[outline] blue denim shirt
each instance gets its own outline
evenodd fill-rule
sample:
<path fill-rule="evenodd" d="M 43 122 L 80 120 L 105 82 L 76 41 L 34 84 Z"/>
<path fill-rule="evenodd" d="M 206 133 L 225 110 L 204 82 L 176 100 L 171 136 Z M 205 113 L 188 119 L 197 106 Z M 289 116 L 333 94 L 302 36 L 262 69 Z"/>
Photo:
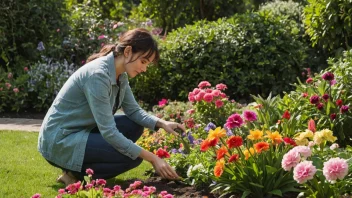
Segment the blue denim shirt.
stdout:
<path fill-rule="evenodd" d="M 67 81 L 61 89 L 47 113 L 42 124 L 38 139 L 38 150 L 46 159 L 64 168 L 75 171 L 81 171 L 88 135 L 93 128 L 98 127 L 104 139 L 118 151 L 132 159 L 136 159 L 141 152 L 141 148 L 123 135 L 116 127 L 112 111 L 118 90 L 119 89 L 116 82 L 116 73 L 113 52 L 104 57 L 101 57 L 86 64 L 76 71 Z M 121 106 L 128 117 L 135 122 L 147 128 L 154 129 L 159 118 L 148 114 L 139 106 L 134 97 L 129 84 L 127 74 L 123 73 L 119 78 L 120 84 L 119 107 Z"/>

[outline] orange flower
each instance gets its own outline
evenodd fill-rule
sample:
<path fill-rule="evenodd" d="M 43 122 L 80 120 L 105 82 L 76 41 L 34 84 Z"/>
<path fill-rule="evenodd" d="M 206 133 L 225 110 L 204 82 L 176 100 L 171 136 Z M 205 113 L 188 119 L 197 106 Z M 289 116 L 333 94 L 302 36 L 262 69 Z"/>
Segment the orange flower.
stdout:
<path fill-rule="evenodd" d="M 278 144 L 280 144 L 283 140 L 282 141 L 282 136 L 280 135 L 278 131 L 276 131 L 273 133 L 272 133 L 269 131 L 266 132 L 266 134 L 268 135 L 264 136 L 271 139 L 273 143 Z"/>
<path fill-rule="evenodd" d="M 229 153 L 228 152 L 227 148 L 224 146 L 223 146 L 216 151 L 217 155 L 217 160 L 219 160 L 223 158 L 225 154 Z"/>
<path fill-rule="evenodd" d="M 221 129 L 221 127 L 218 127 L 214 130 L 210 129 L 209 132 L 207 139 L 211 140 L 215 139 L 219 139 L 219 138 L 227 136 L 226 135 L 226 131 L 225 129 Z"/>
<path fill-rule="evenodd" d="M 238 136 L 231 136 L 226 142 L 229 148 L 235 148 L 240 147 L 243 143 L 242 137 Z"/>
<path fill-rule="evenodd" d="M 269 143 L 265 142 L 261 142 L 254 144 L 254 147 L 257 153 L 262 153 L 260 152 L 265 151 L 269 149 Z"/>
<path fill-rule="evenodd" d="M 214 174 L 216 177 L 220 177 L 223 173 L 224 169 L 223 171 L 223 167 L 219 166 L 215 166 L 214 169 Z"/>
<path fill-rule="evenodd" d="M 203 152 L 207 151 L 209 149 L 210 145 L 209 146 L 210 143 L 208 139 L 206 139 L 201 143 L 200 147 L 200 150 Z"/>
<path fill-rule="evenodd" d="M 257 129 L 255 130 L 250 130 L 250 135 L 247 136 L 248 139 L 253 140 L 258 140 L 262 138 L 263 134 L 263 132 Z"/>
<path fill-rule="evenodd" d="M 231 156 L 228 161 L 230 163 L 231 162 L 235 162 L 239 159 L 239 155 L 237 154 L 235 154 Z"/>
<path fill-rule="evenodd" d="M 222 159 L 216 162 L 216 166 L 214 168 L 214 174 L 216 177 L 220 177 L 223 173 L 225 165 L 225 163 L 224 159 Z"/>
<path fill-rule="evenodd" d="M 251 147 L 248 151 L 248 149 L 243 152 L 243 153 L 245 156 L 245 160 L 246 160 L 250 159 L 248 158 L 255 154 L 255 150 L 252 148 Z"/>

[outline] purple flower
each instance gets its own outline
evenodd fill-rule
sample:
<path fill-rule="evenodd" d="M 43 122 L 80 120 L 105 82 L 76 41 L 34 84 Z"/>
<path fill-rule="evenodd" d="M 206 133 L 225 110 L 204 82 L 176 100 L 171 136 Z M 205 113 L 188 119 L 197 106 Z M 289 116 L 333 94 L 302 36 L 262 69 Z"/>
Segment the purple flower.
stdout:
<path fill-rule="evenodd" d="M 322 77 L 323 79 L 327 81 L 331 81 L 334 80 L 334 74 L 330 72 L 327 72 L 323 74 Z"/>
<path fill-rule="evenodd" d="M 231 136 L 234 135 L 231 129 L 227 128 L 224 124 L 224 129 L 226 130 L 226 134 L 227 136 Z"/>
<path fill-rule="evenodd" d="M 342 113 L 344 113 L 348 112 L 349 108 L 349 106 L 347 105 L 342 105 L 340 109 L 341 114 Z"/>
<path fill-rule="evenodd" d="M 44 45 L 42 41 L 41 41 L 38 43 L 37 50 L 41 51 L 45 50 L 45 49 Z"/>
<path fill-rule="evenodd" d="M 332 86 L 336 84 L 336 80 L 331 80 L 330 83 L 331 87 Z"/>
<path fill-rule="evenodd" d="M 187 135 L 189 142 L 190 140 L 190 144 L 194 144 L 194 138 L 191 133 L 192 132 L 188 132 L 188 137 Z"/>
<path fill-rule="evenodd" d="M 209 132 L 210 129 L 214 130 L 215 128 L 216 130 L 216 125 L 213 123 L 211 122 L 210 121 L 204 129 L 206 132 Z"/>
<path fill-rule="evenodd" d="M 257 116 L 255 112 L 253 111 L 249 111 L 247 110 L 243 112 L 243 117 L 244 117 L 246 121 L 255 121 L 257 120 Z"/>
<path fill-rule="evenodd" d="M 176 148 L 172 148 L 170 152 L 174 154 L 179 152 L 178 151 Z"/>

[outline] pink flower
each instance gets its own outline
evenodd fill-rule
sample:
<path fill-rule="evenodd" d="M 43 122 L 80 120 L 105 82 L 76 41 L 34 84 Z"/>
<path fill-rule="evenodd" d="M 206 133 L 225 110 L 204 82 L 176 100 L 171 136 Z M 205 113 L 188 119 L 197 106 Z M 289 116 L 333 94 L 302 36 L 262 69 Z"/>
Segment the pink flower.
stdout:
<path fill-rule="evenodd" d="M 8 73 L 8 79 L 12 79 L 13 78 L 13 74 L 12 73 Z"/>
<path fill-rule="evenodd" d="M 315 174 L 317 170 L 315 166 L 312 163 L 312 161 L 303 161 L 296 165 L 296 166 L 293 171 L 294 176 L 292 177 L 298 182 L 296 183 L 302 184 L 306 182 L 308 180 L 312 179 Z"/>
<path fill-rule="evenodd" d="M 195 100 L 198 101 L 204 100 L 203 99 L 203 98 L 206 93 L 206 92 L 202 90 L 195 96 Z"/>
<path fill-rule="evenodd" d="M 99 36 L 98 39 L 98 40 L 105 39 L 107 37 L 103 34 Z"/>
<path fill-rule="evenodd" d="M 242 118 L 239 114 L 235 113 L 237 114 L 233 114 L 230 116 L 228 118 L 225 125 L 227 128 L 232 129 L 236 127 L 237 128 L 241 127 L 242 126 L 244 122 Z"/>
<path fill-rule="evenodd" d="M 97 179 L 96 182 L 97 185 L 106 185 L 106 180 L 102 179 Z"/>
<path fill-rule="evenodd" d="M 28 67 L 24 67 L 24 71 L 27 72 L 29 70 Z"/>
<path fill-rule="evenodd" d="M 198 86 L 201 90 L 202 89 L 205 87 L 209 87 L 212 85 L 207 81 L 201 81 Z"/>
<path fill-rule="evenodd" d="M 94 173 L 94 171 L 92 169 L 88 168 L 87 170 L 86 168 L 86 173 L 88 176 L 92 176 Z"/>
<path fill-rule="evenodd" d="M 134 189 L 135 189 L 142 185 L 142 182 L 140 181 L 135 181 L 134 183 L 130 184 L 129 188 Z"/>
<path fill-rule="evenodd" d="M 301 158 L 298 152 L 294 151 L 290 150 L 292 151 L 290 151 L 284 155 L 281 163 L 283 169 L 287 171 L 289 171 L 293 168 L 300 162 Z"/>
<path fill-rule="evenodd" d="M 101 47 L 103 47 L 105 44 L 106 43 L 101 43 Z"/>
<path fill-rule="evenodd" d="M 18 88 L 14 88 L 13 91 L 14 93 L 18 93 L 19 91 L 19 89 Z"/>
<path fill-rule="evenodd" d="M 323 79 L 327 81 L 331 81 L 334 80 L 334 74 L 330 72 L 327 72 L 323 74 L 322 77 Z"/>
<path fill-rule="evenodd" d="M 196 95 L 202 90 L 198 88 L 194 88 L 193 93 L 195 95 Z"/>
<path fill-rule="evenodd" d="M 297 146 L 295 147 L 289 151 L 294 151 L 299 153 L 302 157 L 306 159 L 306 158 L 311 156 L 312 152 L 310 148 L 307 146 Z"/>
<path fill-rule="evenodd" d="M 210 102 L 213 100 L 213 95 L 210 93 L 206 93 L 203 98 L 203 100 L 209 103 Z"/>
<path fill-rule="evenodd" d="M 330 147 L 331 150 L 334 150 L 340 147 L 339 146 L 337 143 L 333 143 Z"/>
<path fill-rule="evenodd" d="M 212 92 L 211 92 L 214 97 L 215 97 L 219 96 L 221 92 L 218 90 L 212 90 Z"/>
<path fill-rule="evenodd" d="M 308 84 L 313 82 L 313 79 L 311 78 L 309 78 L 306 80 L 306 84 L 307 82 Z"/>
<path fill-rule="evenodd" d="M 168 100 L 164 98 L 158 102 L 159 107 L 164 107 L 168 102 Z"/>
<path fill-rule="evenodd" d="M 2 89 L 4 88 L 0 87 L 0 91 L 4 90 Z"/>
<path fill-rule="evenodd" d="M 342 159 L 337 157 L 338 158 L 332 158 L 326 162 L 324 162 L 323 173 L 327 180 L 330 181 L 335 181 L 338 179 L 342 180 L 348 173 L 348 165 L 346 161 L 347 160 Z"/>
<path fill-rule="evenodd" d="M 60 29 L 59 28 L 55 31 L 60 32 Z"/>
<path fill-rule="evenodd" d="M 119 26 L 118 25 L 117 23 L 113 25 L 113 29 L 115 29 Z"/>
<path fill-rule="evenodd" d="M 60 194 L 64 194 L 66 192 L 65 189 L 59 189 L 58 192 Z"/>
<path fill-rule="evenodd" d="M 113 189 L 115 192 L 119 192 L 121 190 L 121 186 L 117 185 L 116 184 L 113 188 Z"/>
<path fill-rule="evenodd" d="M 41 198 L 41 194 L 37 193 L 33 195 L 32 198 Z"/>
<path fill-rule="evenodd" d="M 189 92 L 188 96 L 188 100 L 191 102 L 194 102 L 195 100 L 195 96 L 193 92 Z"/>
<path fill-rule="evenodd" d="M 87 190 L 92 188 L 93 186 L 93 184 L 87 184 L 86 186 L 85 184 L 85 189 L 87 189 Z"/>
<path fill-rule="evenodd" d="M 186 113 L 191 114 L 195 113 L 195 110 L 194 109 L 190 109 L 186 111 L 188 112 Z"/>
<path fill-rule="evenodd" d="M 226 98 L 227 97 L 226 94 L 221 92 L 220 95 L 221 98 Z"/>
<path fill-rule="evenodd" d="M 316 130 L 315 121 L 312 119 L 311 118 L 308 122 L 308 129 L 314 133 L 316 132 Z"/>
<path fill-rule="evenodd" d="M 83 65 L 87 62 L 84 60 L 82 60 L 81 63 Z"/>
<path fill-rule="evenodd" d="M 6 89 L 10 89 L 12 85 L 9 83 L 5 83 L 5 86 L 8 88 Z"/>
<path fill-rule="evenodd" d="M 227 87 L 225 84 L 221 83 L 216 85 L 216 89 L 220 90 L 224 90 L 228 88 Z"/>
<path fill-rule="evenodd" d="M 302 93 L 302 97 L 306 98 L 308 95 L 308 93 Z"/>
<path fill-rule="evenodd" d="M 213 90 L 208 88 L 204 90 L 206 91 L 204 92 L 208 93 L 212 93 L 213 91 Z"/>
<path fill-rule="evenodd" d="M 244 117 L 246 121 L 255 121 L 257 120 L 257 116 L 255 112 L 253 111 L 249 111 L 247 110 L 243 112 L 243 117 Z"/>
<path fill-rule="evenodd" d="M 331 86 L 335 85 L 337 81 L 335 80 L 331 80 L 330 83 Z"/>
<path fill-rule="evenodd" d="M 218 108 L 222 107 L 224 105 L 223 101 L 219 100 L 216 100 L 215 102 L 215 106 Z"/>
<path fill-rule="evenodd" d="M 319 103 L 317 104 L 316 105 L 317 109 L 319 110 L 323 109 L 324 105 L 323 103 Z"/>

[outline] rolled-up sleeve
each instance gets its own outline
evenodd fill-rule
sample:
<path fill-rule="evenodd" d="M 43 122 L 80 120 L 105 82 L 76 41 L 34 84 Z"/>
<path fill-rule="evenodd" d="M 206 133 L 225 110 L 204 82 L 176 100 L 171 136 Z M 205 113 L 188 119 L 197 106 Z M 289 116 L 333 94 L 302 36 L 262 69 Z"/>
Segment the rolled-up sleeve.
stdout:
<path fill-rule="evenodd" d="M 134 96 L 129 85 L 127 85 L 126 88 L 125 95 L 122 103 L 122 107 L 125 114 L 132 120 L 140 125 L 148 128 L 154 130 L 157 122 L 160 118 L 157 117 L 149 114 L 142 109 L 136 101 Z"/>
<path fill-rule="evenodd" d="M 104 139 L 116 149 L 116 150 L 132 159 L 135 159 L 139 156 L 142 149 L 124 136 L 117 128 L 112 113 L 112 108 L 111 108 L 109 92 L 111 91 L 111 86 L 109 76 L 103 72 L 97 72 L 90 76 L 88 80 L 84 83 L 83 89 L 87 99 L 98 128 Z"/>

